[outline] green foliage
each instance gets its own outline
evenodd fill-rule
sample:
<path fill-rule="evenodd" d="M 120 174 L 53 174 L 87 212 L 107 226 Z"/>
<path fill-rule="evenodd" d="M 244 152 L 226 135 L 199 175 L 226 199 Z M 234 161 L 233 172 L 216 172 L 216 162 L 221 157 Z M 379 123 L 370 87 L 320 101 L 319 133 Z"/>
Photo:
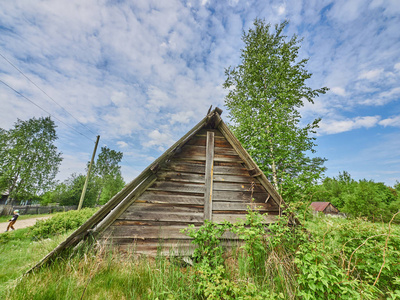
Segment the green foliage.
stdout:
<path fill-rule="evenodd" d="M 307 59 L 299 60 L 298 55 L 301 40 L 295 35 L 289 39 L 282 33 L 289 22 L 284 22 L 275 26 L 275 32 L 270 32 L 271 26 L 263 21 L 256 18 L 253 28 L 243 35 L 242 39 L 245 45 L 241 52 L 241 63 L 236 67 L 226 69 L 227 78 L 223 86 L 229 90 L 225 100 L 225 104 L 229 111 L 232 122 L 232 130 L 275 187 L 288 201 L 298 200 L 308 193 L 310 185 L 318 180 L 324 170 L 323 164 L 325 159 L 308 157 L 307 152 L 314 152 L 314 136 L 320 120 L 317 119 L 303 127 L 300 126 L 301 115 L 298 109 L 304 105 L 305 100 L 312 103 L 314 98 L 326 92 L 328 88 L 322 88 L 314 90 L 307 86 L 306 81 L 313 75 L 306 70 Z"/>
<path fill-rule="evenodd" d="M 18 119 L 13 128 L 7 131 L 2 129 L 0 131 L 0 192 L 8 190 L 10 194 L 10 198 L 16 200 L 28 199 L 38 195 L 48 190 L 53 186 L 55 177 L 62 159 L 61 155 L 54 143 L 57 138 L 54 122 L 48 117 L 38 119 L 34 118 L 24 121 Z"/>
<path fill-rule="evenodd" d="M 325 178 L 322 184 L 314 187 L 315 190 L 311 201 L 317 201 L 330 202 L 341 211 L 352 217 L 365 217 L 373 221 L 382 221 L 389 222 L 391 218 L 400 208 L 400 194 L 396 189 L 396 184 L 394 188 L 385 186 L 383 183 L 376 183 L 373 181 L 362 180 L 358 181 L 353 180 L 348 172 L 344 171 L 343 173 L 339 173 L 339 177 Z M 395 219 L 395 222 L 399 222 L 400 220 Z"/>
<path fill-rule="evenodd" d="M 73 174 L 63 182 L 57 185 L 54 190 L 48 192 L 42 196 L 41 204 L 45 205 L 49 203 L 58 203 L 63 206 L 67 206 L 78 205 L 86 178 L 86 176 L 82 175 Z M 87 188 L 83 205 L 85 207 L 94 207 L 98 194 L 99 188 L 99 183 L 93 180 L 89 180 Z"/>
<path fill-rule="evenodd" d="M 30 235 L 37 239 L 49 238 L 51 236 L 63 234 L 71 230 L 74 230 L 80 227 L 86 220 L 92 216 L 97 209 L 92 209 L 86 208 L 79 211 L 70 211 L 60 214 L 58 214 L 49 219 L 43 220 L 38 220 L 35 225 L 31 227 L 31 231 Z"/>
<path fill-rule="evenodd" d="M 93 173 L 92 180 L 98 181 L 99 188 L 98 195 L 96 200 L 96 204 L 104 204 L 123 188 L 125 184 L 122 177 L 121 172 L 121 166 L 118 165 L 121 161 L 123 157 L 123 153 L 118 151 L 113 150 L 107 147 L 101 147 L 101 151 L 96 162 L 93 167 Z"/>
<path fill-rule="evenodd" d="M 83 205 L 85 207 L 92 207 L 98 204 L 104 204 L 125 186 L 125 183 L 122 177 L 119 164 L 123 156 L 122 152 L 118 152 L 103 146 L 97 160 L 94 164 L 93 169 L 89 178 L 88 184 Z M 45 206 L 49 203 L 58 203 L 65 206 L 78 205 L 86 178 L 86 176 L 79 174 L 72 174 L 68 179 L 63 182 L 58 184 L 53 190 L 48 192 L 42 196 L 40 203 Z"/>
<path fill-rule="evenodd" d="M 195 267 L 197 276 L 195 280 L 196 286 L 196 293 L 201 298 L 210 299 L 273 299 L 267 289 L 263 291 L 258 290 L 256 284 L 250 281 L 244 282 L 239 282 L 229 277 L 228 271 L 224 262 L 223 254 L 226 250 L 221 245 L 222 236 L 229 231 L 236 232 L 246 240 L 244 249 L 252 255 L 249 260 L 253 271 L 257 272 L 258 268 L 256 261 L 263 252 L 264 248 L 258 244 L 264 239 L 264 235 L 259 236 L 261 224 L 261 215 L 254 213 L 249 214 L 246 222 L 236 225 L 226 222 L 219 224 L 206 220 L 204 225 L 197 229 L 191 226 L 184 230 L 189 236 L 193 238 L 193 242 L 197 247 L 194 252 L 193 256 L 196 262 Z M 245 228 L 246 224 L 255 226 L 249 230 Z M 254 242 L 251 238 L 255 238 Z"/>
<path fill-rule="evenodd" d="M 359 291 L 362 284 L 356 280 L 349 280 L 346 276 L 345 272 L 322 247 L 319 244 L 315 243 L 304 243 L 296 253 L 295 262 L 299 270 L 297 277 L 297 281 L 299 286 L 298 295 L 301 299 L 344 299 L 374 299 L 372 294 L 364 292 L 363 297 Z"/>
<path fill-rule="evenodd" d="M 223 249 L 220 245 L 222 235 L 226 232 L 229 227 L 229 223 L 216 224 L 208 220 L 205 220 L 204 225 L 199 228 L 195 228 L 194 225 L 190 225 L 182 231 L 192 238 L 193 238 L 193 243 L 197 245 L 197 247 L 194 251 L 193 257 L 197 261 L 205 262 L 206 263 L 213 267 L 220 265 L 223 261 L 222 257 Z"/>

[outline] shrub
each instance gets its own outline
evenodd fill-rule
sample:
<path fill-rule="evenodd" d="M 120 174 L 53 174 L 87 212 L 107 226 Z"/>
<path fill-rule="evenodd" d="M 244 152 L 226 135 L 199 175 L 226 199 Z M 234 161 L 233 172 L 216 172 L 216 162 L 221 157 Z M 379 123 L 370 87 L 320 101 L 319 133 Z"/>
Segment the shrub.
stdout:
<path fill-rule="evenodd" d="M 39 239 L 48 238 L 54 235 L 58 235 L 63 234 L 71 230 L 74 230 L 78 228 L 89 218 L 93 215 L 97 208 L 85 208 L 79 211 L 69 211 L 64 213 L 58 214 L 53 217 L 49 219 L 43 220 L 38 220 L 35 225 L 31 229 L 30 234 L 35 238 Z"/>

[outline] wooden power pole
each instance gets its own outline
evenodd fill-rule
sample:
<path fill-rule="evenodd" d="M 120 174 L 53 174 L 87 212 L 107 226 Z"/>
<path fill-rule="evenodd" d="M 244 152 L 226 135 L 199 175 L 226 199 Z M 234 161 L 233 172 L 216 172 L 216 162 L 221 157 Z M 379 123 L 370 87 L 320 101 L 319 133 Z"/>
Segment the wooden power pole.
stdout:
<path fill-rule="evenodd" d="M 78 207 L 78 212 L 82 207 L 82 206 L 84 199 L 87 187 L 90 174 L 92 166 L 96 152 L 100 136 L 98 134 L 97 139 L 95 145 L 95 146 L 91 160 L 89 166 L 86 179 L 85 182 L 80 199 Z"/>

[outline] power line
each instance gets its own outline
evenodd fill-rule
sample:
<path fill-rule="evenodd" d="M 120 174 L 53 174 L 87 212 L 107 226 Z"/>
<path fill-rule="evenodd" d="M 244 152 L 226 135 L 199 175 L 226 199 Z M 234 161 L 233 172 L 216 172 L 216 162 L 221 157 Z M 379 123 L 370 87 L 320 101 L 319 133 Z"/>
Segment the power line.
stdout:
<path fill-rule="evenodd" d="M 84 124 L 81 122 L 76 118 L 68 111 L 62 106 L 57 102 L 50 96 L 41 88 L 26 75 L 17 67 L 3 55 L 0 52 L 0 56 L 5 60 L 20 73 L 37 88 L 43 93 L 51 100 L 55 103 L 73 118 L 81 125 L 91 132 L 91 133 L 96 134 L 95 132 L 94 132 Z"/>
<path fill-rule="evenodd" d="M 2 83 L 9 88 L 22 97 L 33 104 L 34 105 L 42 110 L 60 122 L 73 130 L 79 134 L 85 137 L 89 140 L 92 141 L 92 139 L 84 134 L 78 131 L 74 128 L 53 115 L 49 112 L 37 104 L 32 100 L 25 96 L 21 93 L 0 79 L 1 84 Z"/>

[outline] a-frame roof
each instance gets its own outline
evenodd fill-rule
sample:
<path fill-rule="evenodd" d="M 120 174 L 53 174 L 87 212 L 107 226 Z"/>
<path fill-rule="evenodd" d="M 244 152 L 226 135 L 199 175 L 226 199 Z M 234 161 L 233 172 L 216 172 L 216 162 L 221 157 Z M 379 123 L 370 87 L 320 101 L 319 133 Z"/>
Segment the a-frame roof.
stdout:
<path fill-rule="evenodd" d="M 103 232 L 150 186 L 155 182 L 158 170 L 168 163 L 173 156 L 179 154 L 183 146 L 200 131 L 205 128 L 217 129 L 229 143 L 243 162 L 249 174 L 261 184 L 269 194 L 267 201 L 273 202 L 279 209 L 284 206 L 284 202 L 281 197 L 274 188 L 260 169 L 220 117 L 222 110 L 216 108 L 210 112 L 202 120 L 151 164 L 136 178 L 128 184 L 118 193 L 111 199 L 86 222 L 38 263 L 32 270 L 39 267 L 66 248 L 71 247 L 90 235 L 95 235 Z"/>

